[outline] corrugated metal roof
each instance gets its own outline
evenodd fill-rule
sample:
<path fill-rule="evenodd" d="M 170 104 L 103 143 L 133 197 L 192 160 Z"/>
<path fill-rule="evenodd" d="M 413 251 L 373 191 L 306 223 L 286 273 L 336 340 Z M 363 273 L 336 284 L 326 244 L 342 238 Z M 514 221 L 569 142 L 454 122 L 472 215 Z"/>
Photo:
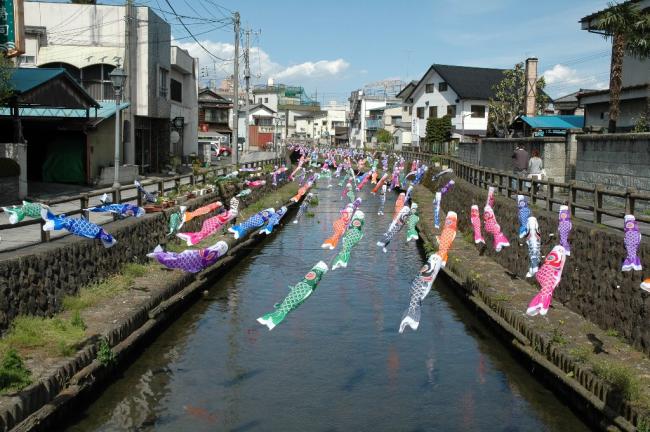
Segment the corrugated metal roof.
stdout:
<path fill-rule="evenodd" d="M 61 68 L 46 68 L 42 69 L 38 68 L 15 68 L 10 73 L 9 80 L 9 84 L 13 91 L 19 94 L 28 92 L 30 90 L 39 86 L 66 72 Z"/>
<path fill-rule="evenodd" d="M 37 108 L 19 107 L 19 115 L 22 117 L 42 117 L 65 118 L 86 118 L 86 110 L 80 109 L 48 108 Z M 102 120 L 115 115 L 116 109 L 115 101 L 97 101 L 101 104 L 97 111 L 97 115 L 95 116 L 95 110 L 91 108 L 89 114 L 89 120 Z M 10 109 L 5 107 L 0 107 L 0 116 L 10 116 Z M 124 110 L 130 106 L 130 102 L 122 102 L 120 105 L 120 110 Z"/>
<path fill-rule="evenodd" d="M 584 128 L 584 116 L 570 115 L 557 115 L 555 116 L 537 116 L 533 117 L 525 116 L 521 116 L 520 119 L 531 127 L 539 129 L 565 129 Z"/>

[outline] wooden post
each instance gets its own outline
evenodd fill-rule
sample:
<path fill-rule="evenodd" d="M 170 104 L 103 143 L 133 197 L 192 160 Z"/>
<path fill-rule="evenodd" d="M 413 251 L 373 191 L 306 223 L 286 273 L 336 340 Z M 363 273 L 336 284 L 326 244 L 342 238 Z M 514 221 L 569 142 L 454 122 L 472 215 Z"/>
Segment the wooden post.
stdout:
<path fill-rule="evenodd" d="M 569 183 L 569 202 L 568 202 L 571 215 L 571 216 L 575 216 L 575 213 L 576 209 L 574 205 L 577 200 L 577 191 L 575 188 L 576 184 L 576 180 L 571 180 Z"/>
<path fill-rule="evenodd" d="M 531 187 L 530 191 L 531 195 L 531 200 L 532 204 L 536 204 L 537 198 L 537 191 L 538 187 L 537 184 L 537 180 L 531 178 Z"/>
<path fill-rule="evenodd" d="M 87 209 L 89 206 L 89 198 L 88 194 L 82 194 L 80 198 L 80 209 L 82 210 L 82 214 L 84 218 L 89 219 L 89 211 L 83 209 Z"/>
<path fill-rule="evenodd" d="M 602 215 L 600 210 L 602 207 L 603 200 L 602 199 L 602 192 L 603 186 L 597 183 L 594 187 L 593 216 L 593 223 L 601 223 L 602 219 Z"/>
<path fill-rule="evenodd" d="M 164 180 L 160 180 L 157 185 L 158 189 L 158 195 L 161 196 L 163 195 L 165 191 Z"/>
<path fill-rule="evenodd" d="M 43 228 L 45 221 L 41 219 L 40 221 L 39 219 L 39 224 L 41 236 L 41 242 L 49 242 L 50 240 L 50 231 L 44 231 Z"/>
<path fill-rule="evenodd" d="M 548 183 L 547 187 L 546 202 L 546 209 L 551 212 L 553 208 L 553 204 L 552 200 L 554 196 L 554 184 L 553 186 L 554 179 L 552 178 L 547 178 Z"/>
<path fill-rule="evenodd" d="M 625 210 L 626 214 L 630 215 L 634 215 L 635 207 L 635 200 L 631 195 L 638 192 L 635 188 L 628 187 L 627 189 L 626 187 L 626 198 Z"/>

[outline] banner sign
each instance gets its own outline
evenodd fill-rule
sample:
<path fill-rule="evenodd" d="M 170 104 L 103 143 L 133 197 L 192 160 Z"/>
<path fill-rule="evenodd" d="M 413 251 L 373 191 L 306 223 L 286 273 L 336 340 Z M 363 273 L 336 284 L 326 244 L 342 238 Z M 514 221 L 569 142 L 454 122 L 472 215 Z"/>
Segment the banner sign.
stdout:
<path fill-rule="evenodd" d="M 24 43 L 23 0 L 0 0 L 0 52 L 5 54 L 8 57 L 14 57 L 24 53 Z"/>

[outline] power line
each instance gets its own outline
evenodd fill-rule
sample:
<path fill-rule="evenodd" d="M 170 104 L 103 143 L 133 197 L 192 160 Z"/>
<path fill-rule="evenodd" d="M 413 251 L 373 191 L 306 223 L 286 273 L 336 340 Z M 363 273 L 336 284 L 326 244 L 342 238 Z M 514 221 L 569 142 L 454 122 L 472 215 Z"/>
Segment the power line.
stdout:
<path fill-rule="evenodd" d="M 218 60 L 223 61 L 229 61 L 219 57 L 215 55 L 206 48 L 195 36 L 184 23 L 171 4 L 169 0 L 165 0 L 165 1 L 172 11 L 178 20 L 183 26 L 187 32 L 196 43 L 208 54 L 212 57 Z"/>

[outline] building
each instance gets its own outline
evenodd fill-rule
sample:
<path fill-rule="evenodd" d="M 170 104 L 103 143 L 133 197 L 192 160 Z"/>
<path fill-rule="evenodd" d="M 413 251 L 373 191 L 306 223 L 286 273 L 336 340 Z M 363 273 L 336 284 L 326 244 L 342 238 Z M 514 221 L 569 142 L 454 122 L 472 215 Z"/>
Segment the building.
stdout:
<path fill-rule="evenodd" d="M 372 140 L 376 135 L 377 131 L 383 127 L 383 108 L 390 104 L 395 105 L 400 104 L 401 100 L 392 95 L 366 87 L 366 88 L 353 91 L 349 99 L 350 104 L 349 119 L 349 143 L 351 148 L 374 147 L 376 140 Z"/>
<path fill-rule="evenodd" d="M 626 53 L 623 60 L 622 87 L 620 97 L 620 111 L 617 123 L 617 129 L 624 131 L 631 130 L 640 117 L 650 109 L 650 59 L 641 60 Z M 584 108 L 585 122 L 585 128 L 590 130 L 607 128 L 609 123 L 609 89 L 593 91 L 583 90 L 577 95 L 580 105 Z M 595 27 L 603 10 L 599 11 L 580 19 L 581 28 L 591 32 L 600 33 Z M 627 3 L 633 3 L 643 10 L 648 11 L 650 7 L 650 0 L 632 0 Z"/>
<path fill-rule="evenodd" d="M 282 139 L 284 140 L 301 136 L 297 128 L 297 120 L 308 117 L 313 116 L 321 111 L 320 103 L 308 96 L 304 88 L 300 86 L 293 86 L 282 84 L 274 84 L 273 80 L 269 79 L 266 85 L 257 85 L 253 87 L 252 94 L 253 103 L 258 105 L 262 104 L 277 113 L 278 122 L 277 135 L 276 139 Z M 304 127 L 306 135 L 308 128 Z"/>
<path fill-rule="evenodd" d="M 579 105 L 578 96 L 582 93 L 594 92 L 598 90 L 580 89 L 580 90 L 558 98 L 553 101 L 553 113 L 557 115 L 584 115 L 584 108 Z"/>
<path fill-rule="evenodd" d="M 278 131 L 277 120 L 277 112 L 264 104 L 257 104 L 248 107 L 248 118 L 249 138 L 248 149 L 251 151 L 258 151 L 269 150 L 274 143 L 274 134 Z M 246 116 L 242 110 L 239 120 L 239 129 L 243 131 L 245 128 Z"/>
<path fill-rule="evenodd" d="M 321 142 L 325 141 L 330 144 L 334 144 L 337 128 L 347 128 L 348 124 L 348 106 L 331 101 L 330 103 L 322 108 L 325 113 L 325 116 L 319 119 L 320 123 L 317 128 L 317 137 L 320 137 Z"/>
<path fill-rule="evenodd" d="M 448 115 L 451 119 L 453 130 L 452 138 L 464 141 L 486 136 L 488 125 L 488 100 L 494 96 L 492 88 L 502 80 L 504 70 L 500 69 L 447 65 L 433 64 L 416 84 L 408 96 L 402 95 L 410 106 L 412 114 L 412 134 L 413 146 L 417 146 L 424 141 L 426 133 L 426 123 L 429 117 L 439 118 Z"/>
<path fill-rule="evenodd" d="M 109 75 L 119 63 L 128 75 L 122 99 L 130 103 L 123 120 L 122 162 L 139 166 L 142 172 L 161 172 L 172 155 L 188 155 L 197 151 L 197 80 L 198 60 L 179 48 L 171 45 L 171 26 L 148 7 L 129 5 L 99 5 L 41 2 L 25 2 L 26 53 L 18 59 L 21 67 L 63 67 L 102 105 L 115 99 Z M 68 27 L 74 18 L 74 31 Z"/>
<path fill-rule="evenodd" d="M 231 117 L 233 104 L 232 101 L 212 90 L 208 88 L 202 88 L 198 94 L 198 115 L 199 137 L 204 138 L 215 138 L 214 141 L 219 141 L 225 144 L 229 144 L 232 138 Z"/>

